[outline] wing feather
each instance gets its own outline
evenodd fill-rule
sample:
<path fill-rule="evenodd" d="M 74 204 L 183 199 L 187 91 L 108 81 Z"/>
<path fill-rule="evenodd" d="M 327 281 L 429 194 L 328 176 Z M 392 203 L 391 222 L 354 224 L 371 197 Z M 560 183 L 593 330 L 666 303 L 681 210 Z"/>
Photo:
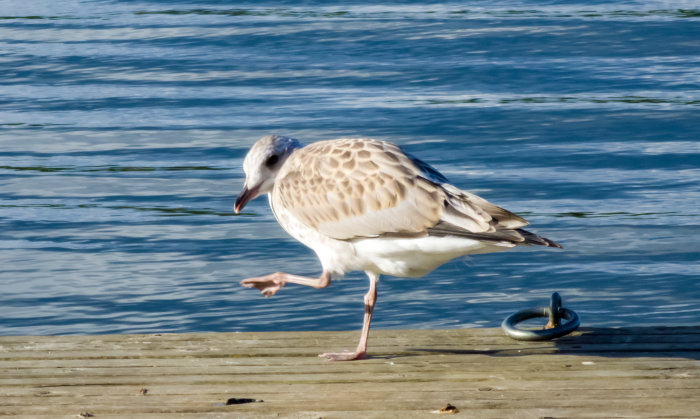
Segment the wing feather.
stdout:
<path fill-rule="evenodd" d="M 335 140 L 316 143 L 295 151 L 289 158 L 278 175 L 273 192 L 273 200 L 280 203 L 296 218 L 331 238 L 346 240 L 362 237 L 378 237 L 384 235 L 405 235 L 427 234 L 427 229 L 438 222 L 442 213 L 442 203 L 446 194 L 440 187 L 421 177 L 421 171 L 396 145 L 374 140 Z"/>
<path fill-rule="evenodd" d="M 544 244 L 540 237 L 519 228 L 528 224 L 524 219 L 475 195 L 441 182 L 446 180 L 439 172 L 425 163 L 403 152 L 398 146 L 381 141 L 366 139 L 342 139 L 318 142 L 297 150 L 289 157 L 277 176 L 272 194 L 273 209 L 281 205 L 299 221 L 329 237 L 340 240 L 387 236 L 402 236 L 409 237 L 433 235 L 465 236 L 478 240 L 516 244 Z"/>

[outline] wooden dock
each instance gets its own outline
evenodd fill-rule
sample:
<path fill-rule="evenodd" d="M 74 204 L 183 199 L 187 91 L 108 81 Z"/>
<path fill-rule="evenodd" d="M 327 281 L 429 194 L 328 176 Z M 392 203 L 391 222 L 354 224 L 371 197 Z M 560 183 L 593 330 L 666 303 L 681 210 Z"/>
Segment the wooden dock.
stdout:
<path fill-rule="evenodd" d="M 500 329 L 416 330 L 374 330 L 370 338 L 371 359 L 336 364 L 316 357 L 319 352 L 354 348 L 359 332 L 304 332 L 0 337 L 0 417 L 33 418 L 261 418 L 276 417 L 311 418 L 426 418 L 450 404 L 458 410 L 454 417 L 483 418 L 700 418 L 700 327 L 667 328 L 583 329 L 553 342 L 518 342 L 504 336 Z"/>

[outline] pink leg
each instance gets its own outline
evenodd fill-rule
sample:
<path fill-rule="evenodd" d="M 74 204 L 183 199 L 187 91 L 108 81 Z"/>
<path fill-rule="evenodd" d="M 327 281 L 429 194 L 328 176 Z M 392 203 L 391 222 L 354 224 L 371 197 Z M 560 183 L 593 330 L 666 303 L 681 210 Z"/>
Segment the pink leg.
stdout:
<path fill-rule="evenodd" d="M 360 341 L 355 352 L 351 352 L 347 351 L 338 353 L 327 353 L 321 354 L 318 356 L 334 361 L 358 360 L 366 358 L 367 345 L 373 309 L 377 298 L 377 282 L 379 278 L 378 274 L 370 272 L 367 272 L 370 283 L 369 289 L 364 297 L 365 311 Z"/>
<path fill-rule="evenodd" d="M 331 283 L 331 274 L 324 270 L 319 278 L 314 278 L 289 274 L 283 272 L 279 272 L 259 277 L 248 278 L 241 281 L 242 286 L 250 288 L 254 287 L 260 290 L 265 297 L 269 297 L 273 295 L 282 287 L 288 283 L 292 283 L 309 286 L 316 288 L 325 288 Z"/>

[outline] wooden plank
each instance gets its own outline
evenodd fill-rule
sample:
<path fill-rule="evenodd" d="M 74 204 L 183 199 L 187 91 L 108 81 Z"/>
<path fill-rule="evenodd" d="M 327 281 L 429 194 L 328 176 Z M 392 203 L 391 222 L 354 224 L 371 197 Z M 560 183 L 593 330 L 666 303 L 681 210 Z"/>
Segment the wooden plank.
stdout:
<path fill-rule="evenodd" d="M 96 418 L 129 417 L 287 417 L 332 418 L 361 417 L 402 418 L 423 417 L 451 402 L 467 417 L 664 417 L 693 418 L 700 409 L 700 327 L 669 328 L 584 329 L 554 342 L 518 342 L 505 337 L 499 329 L 405 330 L 374 330 L 370 342 L 371 358 L 360 362 L 334 363 L 317 358 L 316 353 L 353 346 L 358 332 L 233 333 L 84 336 L 0 336 L 0 415 L 32 418 L 77 417 L 86 411 Z M 231 397 L 261 399 L 265 402 L 226 406 L 225 401 Z"/>

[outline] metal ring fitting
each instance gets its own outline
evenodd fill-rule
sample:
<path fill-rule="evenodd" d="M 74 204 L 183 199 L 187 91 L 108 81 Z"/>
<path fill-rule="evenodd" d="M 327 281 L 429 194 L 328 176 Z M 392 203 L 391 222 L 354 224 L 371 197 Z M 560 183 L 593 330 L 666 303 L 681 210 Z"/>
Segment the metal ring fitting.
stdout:
<path fill-rule="evenodd" d="M 580 319 L 577 313 L 561 306 L 562 302 L 561 297 L 556 291 L 550 299 L 550 307 L 546 307 L 532 308 L 519 311 L 506 318 L 502 323 L 501 327 L 508 336 L 517 340 L 534 341 L 550 340 L 556 338 L 566 335 L 577 329 L 580 324 Z M 521 322 L 530 319 L 539 317 L 549 317 L 549 322 L 546 329 L 538 330 L 525 330 L 517 328 L 516 325 Z M 567 323 L 560 323 L 561 318 L 565 319 Z"/>

